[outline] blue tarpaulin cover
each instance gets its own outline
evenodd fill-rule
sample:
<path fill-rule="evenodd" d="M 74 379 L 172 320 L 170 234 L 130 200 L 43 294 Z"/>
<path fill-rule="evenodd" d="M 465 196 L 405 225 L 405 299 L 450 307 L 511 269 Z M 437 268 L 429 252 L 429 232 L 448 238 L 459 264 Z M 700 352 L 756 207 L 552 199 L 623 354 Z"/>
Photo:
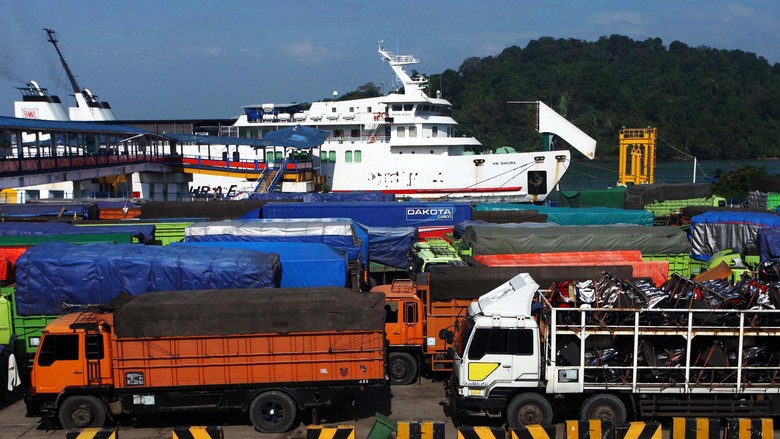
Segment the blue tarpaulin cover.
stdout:
<path fill-rule="evenodd" d="M 780 259 L 780 227 L 767 227 L 759 230 L 756 244 L 757 244 L 760 251 L 760 258 L 761 262 Z"/>
<path fill-rule="evenodd" d="M 368 232 L 370 261 L 398 268 L 407 268 L 408 262 L 408 255 L 413 243 L 417 241 L 418 235 L 416 227 L 373 227 L 360 225 Z"/>
<path fill-rule="evenodd" d="M 106 304 L 123 291 L 133 296 L 152 291 L 279 287 L 281 268 L 278 255 L 238 249 L 218 248 L 203 248 L 196 251 L 186 247 L 154 246 L 97 243 L 93 244 L 44 243 L 33 246 L 20 256 L 16 263 L 16 302 L 19 315 L 48 315 L 61 313 L 61 303 L 78 304 Z"/>
<path fill-rule="evenodd" d="M 262 208 L 264 218 L 349 218 L 365 226 L 382 227 L 406 227 L 451 226 L 471 219 L 471 204 L 462 202 L 332 202 L 280 203 L 268 202 Z"/>
<path fill-rule="evenodd" d="M 568 226 L 587 225 L 631 224 L 638 225 L 653 226 L 654 213 L 643 210 L 629 210 L 617 208 L 605 207 L 574 208 L 566 207 L 551 207 L 517 203 L 481 203 L 474 206 L 475 211 L 533 210 L 535 210 L 542 214 L 547 215 L 547 222 Z"/>
<path fill-rule="evenodd" d="M 76 234 L 124 233 L 129 234 L 143 244 L 150 244 L 154 242 L 155 238 L 155 225 L 92 225 L 76 226 L 70 223 L 56 222 L 0 222 L 0 236 L 42 236 Z"/>
<path fill-rule="evenodd" d="M 741 248 L 747 240 L 756 241 L 759 230 L 768 227 L 780 227 L 780 216 L 769 213 L 723 211 L 710 211 L 691 217 L 690 236 L 693 255 L 711 255 L 722 250 L 733 248 Z"/>
<path fill-rule="evenodd" d="M 263 193 L 254 193 L 249 195 L 249 199 L 286 201 L 319 202 L 348 202 L 352 201 L 359 202 L 385 202 L 394 201 L 395 197 L 394 194 L 386 194 L 379 191 L 355 191 L 357 192 L 317 193 L 283 193 L 279 192 Z"/>
<path fill-rule="evenodd" d="M 84 204 L 78 203 L 51 203 L 31 204 L 4 204 L 0 205 L 0 217 L 5 218 L 19 218 L 48 217 L 55 217 L 85 219 L 96 219 L 97 206 L 93 203 Z"/>
<path fill-rule="evenodd" d="M 176 246 L 184 246 L 229 248 L 251 250 L 266 253 L 275 253 L 279 255 L 282 270 L 280 288 L 309 287 L 323 287 L 330 286 L 343 287 L 347 285 L 347 279 L 348 261 L 345 253 L 336 251 L 324 244 L 316 243 L 284 242 L 226 242 L 198 242 L 176 243 L 170 244 Z"/>

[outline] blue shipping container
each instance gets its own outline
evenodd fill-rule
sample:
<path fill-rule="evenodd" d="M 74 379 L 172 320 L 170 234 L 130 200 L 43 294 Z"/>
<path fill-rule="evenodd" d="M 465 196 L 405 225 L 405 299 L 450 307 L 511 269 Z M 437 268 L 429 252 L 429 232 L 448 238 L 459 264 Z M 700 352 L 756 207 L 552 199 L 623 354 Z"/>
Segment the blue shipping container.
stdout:
<path fill-rule="evenodd" d="M 276 203 L 272 202 L 263 205 L 263 219 L 321 218 L 349 218 L 365 226 L 380 227 L 405 227 L 453 226 L 461 222 L 471 220 L 471 204 L 462 202 L 441 203 L 409 202 L 318 202 L 296 203 Z"/>

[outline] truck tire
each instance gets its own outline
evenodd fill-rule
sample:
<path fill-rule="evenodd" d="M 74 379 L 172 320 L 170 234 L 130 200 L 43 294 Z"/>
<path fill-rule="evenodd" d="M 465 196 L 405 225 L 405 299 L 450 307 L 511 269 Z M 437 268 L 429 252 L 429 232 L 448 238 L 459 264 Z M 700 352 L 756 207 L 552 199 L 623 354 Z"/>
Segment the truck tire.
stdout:
<path fill-rule="evenodd" d="M 250 419 L 254 427 L 258 432 L 265 433 L 279 433 L 287 431 L 292 427 L 297 417 L 297 406 L 291 397 L 284 393 L 279 391 L 267 391 L 254 398 L 249 408 L 249 413 Z"/>
<path fill-rule="evenodd" d="M 70 429 L 98 428 L 103 426 L 106 418 L 106 411 L 104 403 L 98 398 L 93 396 L 77 395 L 68 397 L 61 406 L 59 410 L 59 420 L 63 428 Z"/>
<path fill-rule="evenodd" d="M 390 383 L 393 385 L 407 385 L 413 382 L 417 375 L 417 363 L 412 355 L 408 353 L 398 352 L 389 353 L 388 366 L 388 372 L 390 379 Z"/>
<path fill-rule="evenodd" d="M 506 418 L 508 423 L 511 428 L 519 428 L 525 425 L 540 424 L 548 425 L 552 423 L 553 413 L 552 407 L 548 400 L 541 395 L 536 393 L 523 393 L 514 397 L 509 404 L 507 408 Z"/>
<path fill-rule="evenodd" d="M 584 401 L 581 407 L 581 420 L 599 419 L 603 421 L 610 421 L 616 424 L 626 422 L 627 414 L 626 408 L 622 400 L 615 395 L 603 393 L 604 394 L 596 394 L 591 396 Z"/>

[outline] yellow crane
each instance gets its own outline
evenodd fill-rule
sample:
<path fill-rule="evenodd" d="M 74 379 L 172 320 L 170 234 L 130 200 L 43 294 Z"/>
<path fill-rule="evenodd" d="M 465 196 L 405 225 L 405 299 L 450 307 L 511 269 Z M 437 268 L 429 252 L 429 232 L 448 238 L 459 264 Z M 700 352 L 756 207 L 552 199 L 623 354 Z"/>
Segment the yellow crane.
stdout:
<path fill-rule="evenodd" d="M 654 173 L 656 157 L 656 142 L 657 132 L 656 128 L 624 128 L 620 130 L 619 137 L 619 167 L 618 184 L 624 186 L 628 183 L 639 184 L 645 183 L 650 184 L 654 184 Z M 630 158 L 630 166 L 628 164 Z"/>

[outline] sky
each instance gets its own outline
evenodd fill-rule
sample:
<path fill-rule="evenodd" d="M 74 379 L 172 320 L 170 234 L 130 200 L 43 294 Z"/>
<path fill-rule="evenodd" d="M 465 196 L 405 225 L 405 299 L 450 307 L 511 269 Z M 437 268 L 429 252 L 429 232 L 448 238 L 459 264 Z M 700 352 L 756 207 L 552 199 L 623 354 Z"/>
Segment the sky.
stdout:
<path fill-rule="evenodd" d="M 540 37 L 571 38 L 588 41 L 615 34 L 638 40 L 661 38 L 665 47 L 676 40 L 688 45 L 752 52 L 774 64 L 780 61 L 780 1 L 662 0 L 433 0 L 319 0 L 272 1 L 140 0 L 126 1 L 0 0 L 0 116 L 13 116 L 13 102 L 22 97 L 17 88 L 32 79 L 73 106 L 72 90 L 58 57 L 43 28 L 53 28 L 58 34 L 60 48 L 78 83 L 111 104 L 118 119 L 189 119 L 230 118 L 241 114 L 244 104 L 310 102 L 350 92 L 370 82 L 380 85 L 392 82 L 392 73 L 376 52 L 379 39 L 394 53 L 416 56 L 422 62 L 414 67 L 421 73 L 434 74 L 457 68 L 469 57 L 495 56 L 509 46 L 523 47 Z"/>

